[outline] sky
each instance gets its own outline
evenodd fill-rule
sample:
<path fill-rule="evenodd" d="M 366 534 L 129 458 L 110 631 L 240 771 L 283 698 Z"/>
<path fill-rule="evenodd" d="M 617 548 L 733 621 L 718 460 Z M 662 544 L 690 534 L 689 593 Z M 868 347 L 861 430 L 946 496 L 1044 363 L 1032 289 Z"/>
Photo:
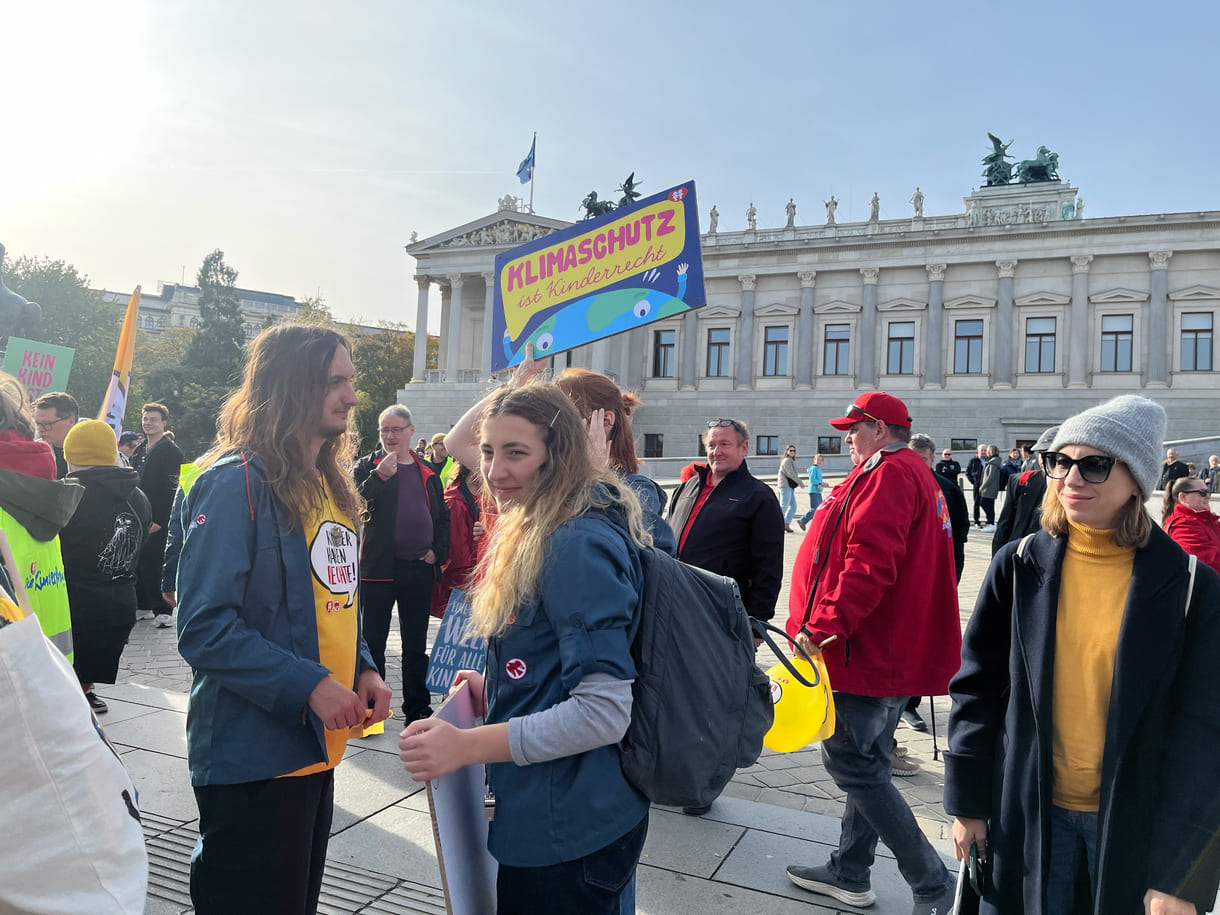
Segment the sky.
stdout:
<path fill-rule="evenodd" d="M 514 175 L 537 131 L 536 213 L 574 220 L 590 189 L 607 198 L 633 170 L 645 195 L 694 178 L 702 216 L 715 203 L 721 232 L 744 229 L 748 204 L 757 206 L 759 227 L 783 226 L 788 197 L 796 199 L 798 225 L 824 223 L 823 199 L 838 197 L 838 222 L 867 219 L 870 196 L 879 193 L 882 219 L 910 216 L 914 187 L 923 189 L 926 216 L 963 212 L 993 131 L 1023 160 L 1044 144 L 1059 154 L 1060 173 L 1085 196 L 1087 217 L 1219 209 L 1220 95 L 1214 70 L 1220 7 L 1211 2 L 1053 4 L 888 0 L 726 3 L 720 0 L 595 3 L 368 0 L 344 4 L 272 0 L 167 3 L 162 0 L 0 0 L 0 77 L 7 115 L 0 150 L 0 240 L 11 254 L 63 258 L 100 287 L 122 291 L 193 279 L 205 255 L 220 247 L 243 287 L 324 300 L 338 318 L 415 323 L 414 260 L 402 250 L 414 230 L 421 239 L 491 213 L 503 194 L 529 195 Z M 439 293 L 433 288 L 429 330 L 439 329 Z"/>

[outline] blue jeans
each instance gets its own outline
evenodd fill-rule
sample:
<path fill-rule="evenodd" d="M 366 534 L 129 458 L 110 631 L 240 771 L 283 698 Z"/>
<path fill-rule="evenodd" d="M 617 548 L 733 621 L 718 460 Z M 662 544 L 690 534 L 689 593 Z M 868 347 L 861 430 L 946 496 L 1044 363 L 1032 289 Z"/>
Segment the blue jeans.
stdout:
<path fill-rule="evenodd" d="M 824 765 L 838 787 L 847 793 L 839 845 L 831 855 L 828 868 L 833 876 L 850 889 L 863 890 L 870 888 L 869 875 L 879 837 L 895 855 L 901 875 L 911 887 L 915 903 L 936 901 L 951 884 L 946 868 L 919 827 L 906 801 L 892 783 L 890 755 L 895 746 L 894 731 L 909 698 L 905 696 L 877 698 L 836 691 L 834 695 L 837 722 L 835 733 L 821 744 Z"/>
<path fill-rule="evenodd" d="M 1083 812 L 1052 806 L 1049 866 L 1046 884 L 1046 913 L 1073 912 L 1073 898 L 1081 861 L 1082 846 L 1090 884 L 1095 894 L 1096 884 L 1097 844 L 1099 820 L 1099 812 Z"/>
<path fill-rule="evenodd" d="M 544 910 L 555 915 L 632 915 L 635 911 L 635 872 L 647 833 L 648 817 L 646 813 L 641 822 L 610 844 L 579 859 L 548 866 L 526 867 L 499 866 L 497 878 L 497 915 L 529 915 Z"/>
<path fill-rule="evenodd" d="M 796 513 L 796 508 L 795 489 L 782 484 L 779 488 L 779 498 L 784 522 L 787 526 L 791 522 Z"/>
<path fill-rule="evenodd" d="M 822 497 L 820 493 L 814 492 L 809 493 L 810 507 L 808 511 L 800 518 L 800 522 L 805 525 L 808 525 L 814 513 L 822 501 Z"/>

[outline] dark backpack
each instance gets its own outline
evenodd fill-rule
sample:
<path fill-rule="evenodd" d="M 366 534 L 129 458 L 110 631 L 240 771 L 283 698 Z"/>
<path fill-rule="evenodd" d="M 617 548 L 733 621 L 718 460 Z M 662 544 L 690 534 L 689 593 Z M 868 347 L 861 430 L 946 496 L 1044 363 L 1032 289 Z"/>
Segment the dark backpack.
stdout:
<path fill-rule="evenodd" d="M 622 766 L 626 779 L 654 803 L 671 806 L 696 807 L 711 804 L 739 768 L 753 765 L 761 754 L 763 737 L 774 721 L 769 677 L 755 665 L 754 636 L 735 581 L 686 564 L 655 548 L 640 549 L 644 583 L 639 606 L 639 628 L 631 649 L 638 676 L 633 686 L 633 707 L 630 725 L 620 744 Z"/>

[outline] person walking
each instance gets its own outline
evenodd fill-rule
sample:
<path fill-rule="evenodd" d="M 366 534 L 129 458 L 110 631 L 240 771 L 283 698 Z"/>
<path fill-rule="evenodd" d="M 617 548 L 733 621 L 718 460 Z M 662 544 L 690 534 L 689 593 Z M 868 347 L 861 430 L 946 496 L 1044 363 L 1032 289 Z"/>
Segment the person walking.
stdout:
<path fill-rule="evenodd" d="M 797 520 L 802 531 L 806 530 L 809 522 L 822 501 L 822 491 L 825 485 L 822 471 L 823 457 L 821 453 L 814 456 L 813 463 L 807 468 L 808 490 L 810 505 L 809 510 Z"/>
<path fill-rule="evenodd" d="M 796 466 L 796 445 L 788 445 L 785 451 L 785 455 L 780 464 L 777 475 L 777 485 L 783 519 L 783 526 L 786 533 L 793 533 L 790 525 L 796 513 L 796 502 L 795 493 L 800 484 L 799 473 Z"/>

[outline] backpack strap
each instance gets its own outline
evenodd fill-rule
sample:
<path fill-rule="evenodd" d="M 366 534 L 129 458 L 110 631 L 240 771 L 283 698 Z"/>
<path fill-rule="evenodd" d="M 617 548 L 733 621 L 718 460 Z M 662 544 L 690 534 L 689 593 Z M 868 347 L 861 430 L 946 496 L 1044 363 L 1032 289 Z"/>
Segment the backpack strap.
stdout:
<path fill-rule="evenodd" d="M 1184 611 L 1184 615 L 1188 618 L 1195 584 L 1197 567 L 1197 556 L 1193 554 L 1188 554 L 1188 574 L 1189 578 Z"/>
<path fill-rule="evenodd" d="M 806 687 L 815 688 L 820 685 L 820 674 L 816 666 L 806 652 L 798 645 L 791 640 L 786 631 L 780 629 L 771 624 L 754 618 L 750 618 L 750 625 L 755 637 L 760 638 L 769 646 L 775 655 L 793 677 L 797 681 Z M 768 633 L 768 630 L 777 633 L 795 647 L 798 652 L 812 665 L 814 673 L 814 682 L 809 682 L 794 666 L 787 657 L 786 652 L 781 649 Z"/>
<path fill-rule="evenodd" d="M 1037 532 L 1035 532 L 1025 535 L 1021 540 L 1016 551 L 1016 556 L 1019 557 L 1024 558 L 1024 553 L 1029 542 L 1035 537 Z"/>

